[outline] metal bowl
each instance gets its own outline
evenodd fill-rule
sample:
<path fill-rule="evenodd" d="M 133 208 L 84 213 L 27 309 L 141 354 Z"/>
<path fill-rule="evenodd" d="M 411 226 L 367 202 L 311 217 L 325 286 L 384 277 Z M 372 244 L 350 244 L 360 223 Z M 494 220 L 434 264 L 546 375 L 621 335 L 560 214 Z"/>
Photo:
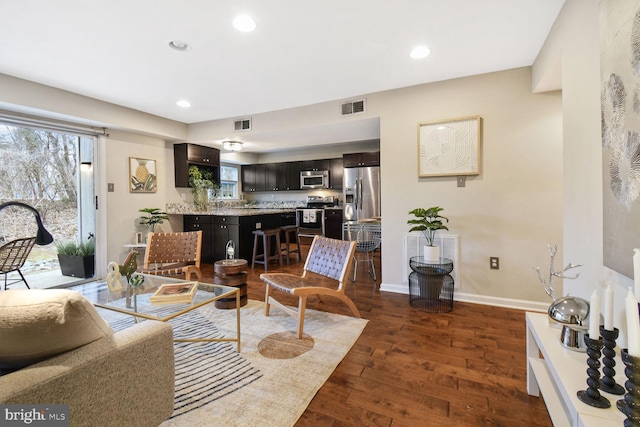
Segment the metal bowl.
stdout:
<path fill-rule="evenodd" d="M 549 306 L 548 313 L 549 317 L 553 320 L 566 325 L 571 325 L 572 328 L 579 329 L 589 329 L 589 317 L 590 305 L 588 301 L 582 298 L 570 296 L 567 296 L 556 300 Z"/>

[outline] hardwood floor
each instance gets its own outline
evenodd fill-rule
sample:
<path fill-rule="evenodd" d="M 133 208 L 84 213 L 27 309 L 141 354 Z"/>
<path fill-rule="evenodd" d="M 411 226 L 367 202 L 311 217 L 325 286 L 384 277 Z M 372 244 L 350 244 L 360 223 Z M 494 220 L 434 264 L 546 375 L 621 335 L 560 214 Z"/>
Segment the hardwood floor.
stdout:
<path fill-rule="evenodd" d="M 442 314 L 430 314 L 410 307 L 408 295 L 380 292 L 361 264 L 356 284 L 349 281 L 347 292 L 369 323 L 356 343 L 329 379 L 318 392 L 296 425 L 301 426 L 486 426 L 552 426 L 542 398 L 530 397 L 526 390 L 525 311 L 466 303 L 454 302 L 453 312 Z M 248 295 L 250 299 L 263 300 L 265 287 L 259 276 L 264 270 L 257 265 L 248 275 Z M 320 304 L 316 298 L 309 300 L 308 308 L 350 315 L 349 309 L 339 302 L 326 299 Z M 284 271 L 300 274 L 303 262 L 296 262 L 294 255 L 291 264 L 280 267 L 275 263 L 269 263 L 269 271 Z M 211 280 L 214 266 L 204 265 L 205 280 Z M 302 246 L 303 260 L 309 247 Z M 381 268 L 377 257 L 376 268 Z"/>

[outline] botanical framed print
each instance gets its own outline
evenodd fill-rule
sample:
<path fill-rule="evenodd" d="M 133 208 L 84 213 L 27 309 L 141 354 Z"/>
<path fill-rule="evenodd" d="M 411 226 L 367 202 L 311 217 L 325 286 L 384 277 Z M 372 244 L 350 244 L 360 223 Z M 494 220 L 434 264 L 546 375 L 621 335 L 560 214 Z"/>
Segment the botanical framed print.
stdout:
<path fill-rule="evenodd" d="M 157 191 L 157 180 L 156 161 L 154 160 L 133 157 L 129 157 L 130 192 L 135 193 L 151 193 Z"/>
<path fill-rule="evenodd" d="M 418 128 L 418 177 L 477 175 L 480 174 L 482 130 L 482 118 L 478 116 L 473 116 L 428 123 L 419 123 Z"/>

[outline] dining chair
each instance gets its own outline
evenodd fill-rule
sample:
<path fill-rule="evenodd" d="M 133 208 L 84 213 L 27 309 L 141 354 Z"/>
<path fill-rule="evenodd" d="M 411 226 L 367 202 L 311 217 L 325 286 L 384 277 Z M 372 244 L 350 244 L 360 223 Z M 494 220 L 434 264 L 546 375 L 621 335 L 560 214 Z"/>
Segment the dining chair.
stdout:
<path fill-rule="evenodd" d="M 328 238 L 317 235 L 312 242 L 303 268 L 303 272 L 301 276 L 288 273 L 261 273 L 260 278 L 266 283 L 265 306 L 265 315 L 269 316 L 271 303 L 297 319 L 297 338 L 302 339 L 303 333 L 306 304 L 309 296 L 316 296 L 320 298 L 326 296 L 337 298 L 346 304 L 357 318 L 361 317 L 357 307 L 350 298 L 345 295 L 344 279 L 353 261 L 353 256 L 357 242 L 352 242 Z M 288 306 L 277 300 L 273 292 L 275 290 L 299 297 L 297 308 Z M 321 286 L 319 282 L 323 278 L 328 278 L 332 283 L 332 287 Z"/>
<path fill-rule="evenodd" d="M 144 264 L 139 273 L 163 276 L 177 276 L 184 275 L 185 280 L 191 280 L 191 276 L 195 275 L 198 280 L 202 280 L 203 276 L 200 267 L 202 239 L 202 231 L 194 231 L 192 232 L 158 233 L 152 232 L 148 234 L 148 241 L 145 253 Z"/>

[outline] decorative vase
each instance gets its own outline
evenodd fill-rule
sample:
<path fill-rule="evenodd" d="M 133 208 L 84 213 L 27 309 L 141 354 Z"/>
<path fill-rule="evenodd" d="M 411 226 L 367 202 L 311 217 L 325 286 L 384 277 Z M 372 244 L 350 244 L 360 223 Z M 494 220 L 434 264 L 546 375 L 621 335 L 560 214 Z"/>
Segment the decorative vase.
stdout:
<path fill-rule="evenodd" d="M 209 202 L 208 197 L 208 189 L 206 188 L 194 188 L 193 191 L 194 200 L 194 204 L 200 209 L 204 209 L 208 206 Z"/>
<path fill-rule="evenodd" d="M 423 250 L 423 256 L 426 262 L 437 263 L 441 262 L 440 261 L 440 249 L 438 246 L 434 246 L 424 245 Z"/>

